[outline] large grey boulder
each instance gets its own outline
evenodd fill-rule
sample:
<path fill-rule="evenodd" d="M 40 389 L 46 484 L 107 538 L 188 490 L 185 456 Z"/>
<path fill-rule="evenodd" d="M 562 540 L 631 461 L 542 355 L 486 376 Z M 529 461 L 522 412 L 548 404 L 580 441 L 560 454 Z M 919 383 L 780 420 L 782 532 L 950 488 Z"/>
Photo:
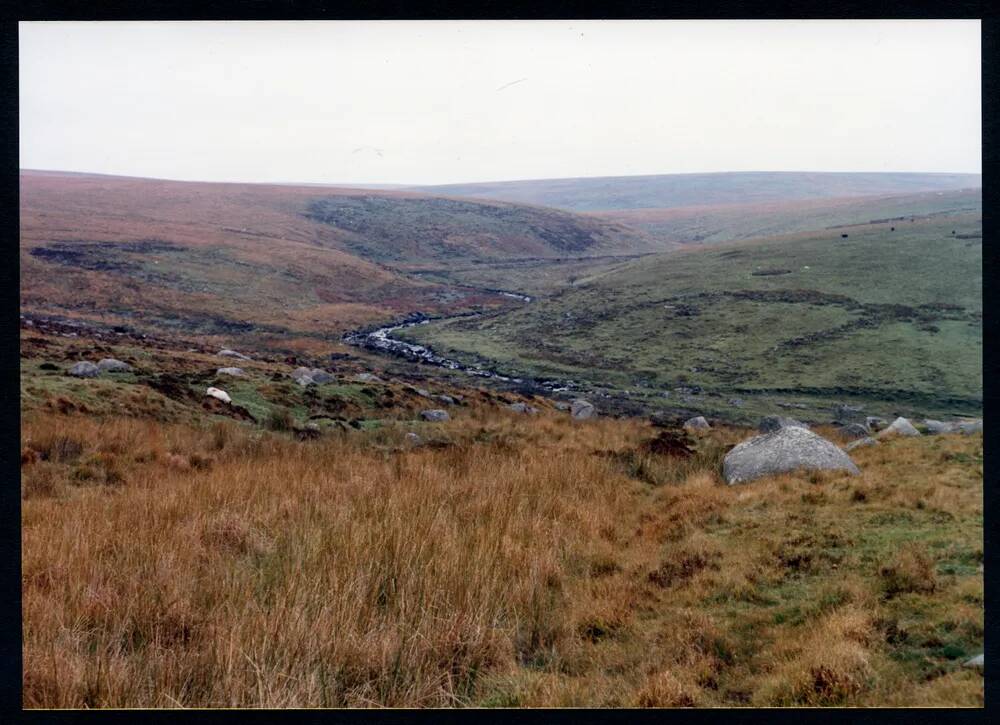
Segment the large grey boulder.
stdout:
<path fill-rule="evenodd" d="M 205 394 L 207 397 L 211 397 L 219 400 L 227 404 L 231 404 L 231 398 L 227 392 L 215 387 L 208 387 Z"/>
<path fill-rule="evenodd" d="M 922 435 L 906 418 L 898 417 L 895 421 L 878 434 L 879 439 L 892 436 L 906 436 L 910 437 Z"/>
<path fill-rule="evenodd" d="M 73 365 L 67 372 L 71 376 L 87 378 L 98 376 L 101 371 L 99 367 L 93 363 L 86 361 L 82 361 Z"/>
<path fill-rule="evenodd" d="M 762 433 L 769 433 L 785 427 L 800 427 L 808 429 L 808 425 L 792 418 L 779 416 L 766 416 L 759 422 L 758 430 Z"/>
<path fill-rule="evenodd" d="M 879 443 L 875 438 L 869 437 L 865 437 L 853 441 L 845 446 L 844 450 L 849 452 L 861 447 L 867 447 L 879 445 Z"/>
<path fill-rule="evenodd" d="M 847 454 L 835 445 L 809 430 L 799 427 L 785 427 L 771 433 L 757 436 L 735 446 L 725 457 L 723 463 L 723 474 L 728 484 L 744 483 L 766 476 L 801 470 L 843 470 L 853 475 L 861 472 Z"/>
<path fill-rule="evenodd" d="M 709 430 L 711 427 L 707 420 L 702 416 L 696 416 L 686 421 L 683 425 L 684 429 L 695 431 L 696 430 Z"/>
<path fill-rule="evenodd" d="M 420 415 L 423 420 L 433 422 L 441 422 L 450 420 L 450 416 L 446 411 L 438 409 L 433 409 L 431 410 L 426 410 L 421 412 Z"/>
<path fill-rule="evenodd" d="M 456 405 L 456 400 L 451 396 L 445 394 L 441 394 L 433 397 L 437 398 L 436 399 L 448 405 Z"/>
<path fill-rule="evenodd" d="M 962 434 L 970 435 L 977 432 L 983 432 L 983 423 L 982 419 L 977 419 L 975 420 L 958 422 L 958 428 Z"/>
<path fill-rule="evenodd" d="M 937 435 L 955 433 L 959 431 L 957 422 L 945 422 L 929 419 L 924 419 L 923 424 L 926 429 L 928 434 L 933 435 Z"/>
<path fill-rule="evenodd" d="M 588 401 L 583 399 L 577 399 L 571 402 L 570 411 L 573 419 L 581 420 L 593 418 L 597 415 L 596 410 L 592 404 Z"/>
<path fill-rule="evenodd" d="M 226 375 L 236 377 L 241 377 L 245 375 L 244 371 L 240 368 L 236 367 L 223 367 L 217 369 L 216 374 L 219 375 Z"/>
<path fill-rule="evenodd" d="M 251 358 L 245 355 L 230 349 L 224 349 L 216 353 L 220 356 L 227 357 L 231 357 L 243 360 L 250 360 Z"/>
<path fill-rule="evenodd" d="M 321 369 L 314 368 L 298 367 L 290 375 L 299 385 L 305 387 L 309 385 L 322 384 L 330 382 L 335 379 L 333 375 Z"/>
<path fill-rule="evenodd" d="M 111 358 L 106 358 L 99 361 L 97 366 L 101 372 L 127 372 L 132 370 L 130 365 L 122 361 Z"/>

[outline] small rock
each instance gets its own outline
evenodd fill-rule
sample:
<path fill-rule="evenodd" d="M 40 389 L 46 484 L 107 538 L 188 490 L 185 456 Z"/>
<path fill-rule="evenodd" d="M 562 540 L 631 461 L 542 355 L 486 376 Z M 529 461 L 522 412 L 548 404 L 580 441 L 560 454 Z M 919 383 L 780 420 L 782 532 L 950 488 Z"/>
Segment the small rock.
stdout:
<path fill-rule="evenodd" d="M 407 443 L 413 446 L 419 446 L 423 444 L 423 439 L 417 434 L 413 432 L 406 432 L 405 439 Z"/>
<path fill-rule="evenodd" d="M 880 431 L 888 426 L 888 421 L 880 417 L 872 416 L 865 417 L 865 424 L 870 431 Z"/>
<path fill-rule="evenodd" d="M 355 380 L 360 382 L 373 383 L 379 383 L 383 382 L 382 379 L 375 375 L 374 374 L 365 372 L 366 373 L 360 373 L 355 376 Z"/>
<path fill-rule="evenodd" d="M 567 411 L 571 410 L 571 405 L 568 403 L 563 401 L 559 401 L 554 404 L 555 409 L 561 411 Z"/>
<path fill-rule="evenodd" d="M 124 362 L 113 358 L 106 358 L 101 360 L 97 363 L 97 367 L 104 372 L 127 372 L 131 370 L 131 366 Z"/>
<path fill-rule="evenodd" d="M 515 402 L 507 406 L 509 410 L 516 413 L 533 415 L 538 412 L 536 408 L 522 402 Z"/>
<path fill-rule="evenodd" d="M 870 432 L 866 426 L 858 423 L 851 423 L 840 427 L 839 432 L 842 436 L 851 439 L 861 439 L 869 436 Z"/>
<path fill-rule="evenodd" d="M 711 427 L 707 420 L 702 416 L 696 416 L 686 421 L 682 426 L 687 430 L 709 430 Z"/>
<path fill-rule="evenodd" d="M 879 439 L 895 435 L 913 437 L 922 435 L 906 418 L 898 417 L 895 421 L 878 434 Z"/>
<path fill-rule="evenodd" d="M 572 418 L 578 420 L 584 420 L 596 417 L 597 413 L 595 407 L 588 401 L 584 399 L 577 399 L 571 402 L 570 410 Z"/>
<path fill-rule="evenodd" d="M 953 422 L 945 422 L 929 419 L 924 419 L 923 424 L 929 435 L 938 435 L 958 432 L 958 425 Z"/>
<path fill-rule="evenodd" d="M 226 375 L 239 377 L 245 375 L 244 371 L 240 368 L 236 367 L 224 367 L 216 369 L 217 375 Z"/>
<path fill-rule="evenodd" d="M 214 398 L 228 404 L 232 402 L 228 393 L 216 387 L 208 387 L 205 394 L 208 397 Z"/>
<path fill-rule="evenodd" d="M 446 411 L 438 409 L 433 409 L 431 410 L 426 410 L 421 412 L 420 415 L 423 420 L 433 422 L 441 422 L 450 420 L 450 416 Z"/>
<path fill-rule="evenodd" d="M 869 436 L 851 442 L 845 446 L 844 450 L 848 452 L 852 451 L 857 448 L 879 445 L 879 443 L 876 439 Z"/>
<path fill-rule="evenodd" d="M 224 349 L 216 353 L 220 356 L 228 357 L 232 357 L 244 360 L 250 360 L 251 358 L 245 355 L 230 349 Z"/>
<path fill-rule="evenodd" d="M 963 664 L 964 667 L 973 668 L 980 670 L 984 670 L 984 653 L 976 656 L 970 659 Z"/>
<path fill-rule="evenodd" d="M 808 429 L 808 425 L 792 418 L 780 416 L 766 416 L 759 421 L 758 430 L 762 433 L 769 433 L 785 427 L 800 427 Z"/>
<path fill-rule="evenodd" d="M 418 395 L 425 398 L 430 398 L 431 394 L 428 390 L 420 388 L 413 388 L 414 392 Z"/>
<path fill-rule="evenodd" d="M 452 397 L 448 395 L 443 394 L 435 396 L 435 400 L 436 399 L 448 405 L 456 405 L 456 400 Z"/>
<path fill-rule="evenodd" d="M 89 378 L 98 376 L 100 372 L 100 368 L 92 362 L 82 361 L 75 364 L 67 371 L 70 376 Z"/>

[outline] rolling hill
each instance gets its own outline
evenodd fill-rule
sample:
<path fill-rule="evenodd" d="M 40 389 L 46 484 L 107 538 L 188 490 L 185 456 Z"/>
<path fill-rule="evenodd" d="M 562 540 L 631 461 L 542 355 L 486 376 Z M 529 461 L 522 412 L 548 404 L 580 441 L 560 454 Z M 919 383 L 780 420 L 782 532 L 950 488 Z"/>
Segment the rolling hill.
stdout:
<path fill-rule="evenodd" d="M 625 394 L 649 407 L 677 407 L 738 420 L 778 410 L 778 404 L 800 407 L 805 415 L 828 416 L 831 401 L 852 401 L 887 414 L 897 411 L 941 414 L 978 411 L 982 402 L 982 220 L 978 212 L 955 212 L 889 224 L 884 222 L 646 257 L 509 313 L 433 323 L 406 330 L 404 335 L 458 360 L 486 362 L 502 371 L 579 382 L 610 394 Z"/>
<path fill-rule="evenodd" d="M 424 280 L 408 272 L 429 264 L 583 256 L 648 250 L 655 245 L 647 238 L 616 223 L 559 211 L 506 203 L 444 199 L 403 192 L 271 185 L 195 183 L 80 174 L 26 171 L 21 174 L 21 312 L 78 318 L 113 325 L 205 335 L 253 335 L 260 344 L 294 338 L 335 339 L 348 328 L 417 311 L 440 314 L 511 302 L 492 291 Z"/>
<path fill-rule="evenodd" d="M 440 185 L 408 188 L 425 193 L 493 199 L 546 206 L 575 211 L 602 211 L 632 209 L 663 209 L 680 207 L 781 202 L 810 199 L 911 194 L 924 192 L 982 188 L 981 174 L 758 172 L 720 173 L 553 179 Z"/>

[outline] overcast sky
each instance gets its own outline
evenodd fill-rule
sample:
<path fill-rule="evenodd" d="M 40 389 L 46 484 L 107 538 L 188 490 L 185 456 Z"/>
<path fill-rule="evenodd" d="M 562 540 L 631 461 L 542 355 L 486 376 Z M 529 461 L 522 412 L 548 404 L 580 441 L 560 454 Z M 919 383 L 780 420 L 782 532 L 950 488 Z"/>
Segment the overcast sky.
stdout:
<path fill-rule="evenodd" d="M 513 179 L 751 170 L 980 172 L 981 133 L 979 21 L 456 21 L 380 22 L 49 22 L 20 24 L 20 159 L 22 168 L 57 169 L 193 180 L 420 184 Z"/>

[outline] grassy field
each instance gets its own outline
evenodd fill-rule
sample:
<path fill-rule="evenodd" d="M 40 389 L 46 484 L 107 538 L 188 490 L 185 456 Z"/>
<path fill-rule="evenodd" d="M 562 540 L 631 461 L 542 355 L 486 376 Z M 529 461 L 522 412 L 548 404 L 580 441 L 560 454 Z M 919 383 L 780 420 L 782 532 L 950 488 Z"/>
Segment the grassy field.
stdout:
<path fill-rule="evenodd" d="M 982 176 L 977 174 L 867 173 L 753 172 L 677 174 L 641 176 L 551 179 L 442 185 L 409 188 L 424 193 L 492 199 L 547 206 L 575 211 L 600 211 L 634 209 L 659 209 L 691 206 L 783 202 L 797 200 L 908 194 L 982 187 Z"/>
<path fill-rule="evenodd" d="M 451 423 L 423 425 L 436 444 L 414 448 L 403 439 L 404 425 L 335 434 L 308 443 L 232 421 L 187 425 L 144 418 L 32 412 L 22 429 L 23 694 L 25 707 L 554 706 L 983 706 L 983 676 L 960 665 L 983 647 L 982 435 L 897 440 L 854 452 L 862 476 L 786 475 L 733 488 L 720 483 L 719 462 L 726 447 L 749 433 L 721 428 L 692 444 L 697 454 L 685 461 L 652 454 L 643 444 L 657 433 L 638 420 L 601 419 L 580 423 L 548 409 L 535 418 L 477 405 L 457 411 Z"/>
<path fill-rule="evenodd" d="M 498 369 L 586 382 L 640 399 L 649 407 L 683 407 L 736 420 L 751 420 L 783 401 L 804 407 L 803 415 L 827 421 L 832 400 L 868 405 L 871 412 L 941 415 L 978 412 L 982 399 L 981 214 L 964 212 L 897 222 L 870 224 L 643 258 L 607 274 L 592 276 L 561 292 L 507 313 L 435 323 L 405 330 L 403 334 L 453 358 L 491 361 Z"/>
<path fill-rule="evenodd" d="M 965 211 L 982 212 L 982 189 L 973 190 L 926 192 L 921 194 L 856 198 L 816 199 L 764 203 L 626 210 L 600 213 L 596 216 L 644 230 L 661 243 L 710 244 L 732 240 L 757 238 L 868 223 L 877 220 L 908 222 L 911 217 Z"/>

